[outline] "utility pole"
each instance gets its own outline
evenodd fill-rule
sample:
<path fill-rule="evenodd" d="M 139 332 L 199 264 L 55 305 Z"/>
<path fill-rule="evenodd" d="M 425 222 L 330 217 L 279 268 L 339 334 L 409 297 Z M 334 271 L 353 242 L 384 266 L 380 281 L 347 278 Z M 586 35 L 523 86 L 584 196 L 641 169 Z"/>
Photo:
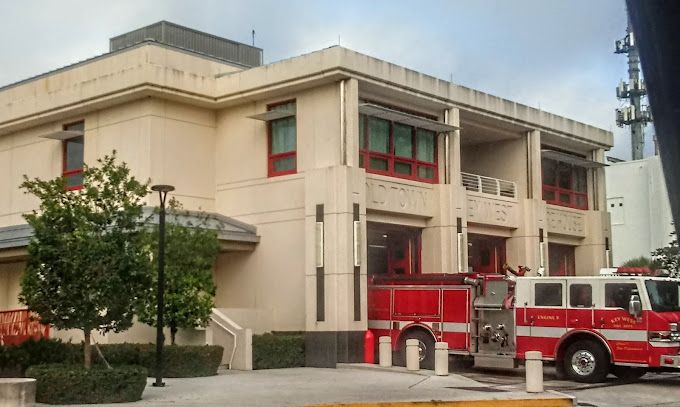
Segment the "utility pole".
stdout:
<path fill-rule="evenodd" d="M 629 20 L 626 36 L 622 39 L 615 42 L 615 53 L 620 54 L 628 54 L 628 64 L 629 82 L 627 83 L 622 80 L 618 86 L 616 91 L 618 99 L 629 99 L 629 105 L 616 110 L 616 122 L 617 126 L 622 127 L 629 125 L 631 129 L 631 153 L 632 160 L 643 159 L 644 143 L 644 128 L 648 122 L 652 121 L 651 112 L 647 106 L 641 104 L 641 100 L 647 94 L 644 82 L 640 77 L 640 62 L 639 53 L 632 30 L 631 25 Z"/>

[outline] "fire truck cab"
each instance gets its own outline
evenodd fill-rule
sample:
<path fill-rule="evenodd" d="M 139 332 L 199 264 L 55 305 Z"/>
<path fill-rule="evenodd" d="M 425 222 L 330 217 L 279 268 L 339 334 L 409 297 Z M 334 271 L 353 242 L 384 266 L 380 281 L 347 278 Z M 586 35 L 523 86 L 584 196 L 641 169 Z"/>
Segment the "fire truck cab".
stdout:
<path fill-rule="evenodd" d="M 680 280 L 636 275 L 619 275 L 588 277 L 520 277 L 513 281 L 502 275 L 451 275 L 433 274 L 374 279 L 369 286 L 369 327 L 376 337 L 390 335 L 398 360 L 404 349 L 405 339 L 419 339 L 422 367 L 433 367 L 435 341 L 448 342 L 450 355 L 473 357 L 477 367 L 513 367 L 522 362 L 526 351 L 541 351 L 545 361 L 554 362 L 559 372 L 576 381 L 601 382 L 610 372 L 622 378 L 636 378 L 651 370 L 680 369 L 680 332 L 677 325 L 680 320 Z"/>

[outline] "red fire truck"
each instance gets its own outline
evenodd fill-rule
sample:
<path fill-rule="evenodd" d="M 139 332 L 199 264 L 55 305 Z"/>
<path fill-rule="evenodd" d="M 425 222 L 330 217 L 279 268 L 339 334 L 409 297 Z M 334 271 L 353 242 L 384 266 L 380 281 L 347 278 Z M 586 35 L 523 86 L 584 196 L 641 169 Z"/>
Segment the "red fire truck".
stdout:
<path fill-rule="evenodd" d="M 390 336 L 397 355 L 403 355 L 406 339 L 419 339 L 421 366 L 429 369 L 434 365 L 434 341 L 448 342 L 450 354 L 474 359 L 475 367 L 515 367 L 522 362 L 526 351 L 541 351 L 545 361 L 555 362 L 558 372 L 576 381 L 601 382 L 610 372 L 621 378 L 636 378 L 648 371 L 680 369 L 680 330 L 680 280 L 676 279 L 619 273 L 609 276 L 585 277 L 518 277 L 513 281 L 502 275 L 494 274 L 479 275 L 475 274 L 457 275 L 428 274 L 371 278 L 368 297 L 368 325 L 375 337 Z"/>

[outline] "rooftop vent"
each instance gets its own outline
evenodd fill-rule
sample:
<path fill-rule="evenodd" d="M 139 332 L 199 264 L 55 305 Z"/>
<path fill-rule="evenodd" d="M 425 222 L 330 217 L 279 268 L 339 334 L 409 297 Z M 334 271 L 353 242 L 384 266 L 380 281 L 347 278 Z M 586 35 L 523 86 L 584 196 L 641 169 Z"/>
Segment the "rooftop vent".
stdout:
<path fill-rule="evenodd" d="M 145 41 L 152 40 L 157 42 L 215 58 L 227 62 L 249 67 L 261 66 L 262 62 L 262 49 L 206 33 L 165 21 L 163 21 L 114 37 L 110 39 L 110 52 L 130 47 Z"/>

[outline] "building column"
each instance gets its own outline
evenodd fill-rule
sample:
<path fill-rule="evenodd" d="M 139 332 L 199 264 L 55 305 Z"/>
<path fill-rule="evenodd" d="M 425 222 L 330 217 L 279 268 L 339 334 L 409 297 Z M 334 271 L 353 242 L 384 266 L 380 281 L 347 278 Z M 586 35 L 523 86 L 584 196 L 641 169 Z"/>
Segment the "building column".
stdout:
<path fill-rule="evenodd" d="M 341 117 L 342 123 L 341 128 L 342 136 L 344 143 L 342 164 L 352 167 L 359 167 L 359 100 L 358 79 L 351 78 L 340 81 L 341 93 Z"/>
<path fill-rule="evenodd" d="M 540 131 L 534 130 L 527 133 L 526 139 L 527 141 L 527 183 L 528 187 L 527 192 L 527 198 L 532 199 L 542 199 L 542 170 L 541 147 L 541 135 Z"/>
<path fill-rule="evenodd" d="M 336 363 L 354 363 L 363 361 L 363 340 L 367 325 L 366 229 L 365 176 L 361 169 L 344 166 L 337 166 L 312 170 L 305 173 L 305 221 L 306 329 L 305 337 L 306 355 L 306 365 L 312 367 L 335 367 Z M 359 221 L 359 228 L 355 230 L 354 221 Z M 355 255 L 355 242 L 358 251 Z"/>
<path fill-rule="evenodd" d="M 461 185 L 460 166 L 460 130 L 456 130 L 445 136 L 444 140 L 448 140 L 448 144 L 442 141 L 444 153 L 439 155 L 446 161 L 440 178 L 440 184 L 436 186 L 439 207 L 422 232 L 422 268 L 424 273 L 459 273 L 458 257 L 458 237 L 457 218 L 465 218 L 460 214 L 464 207 L 465 195 Z M 459 127 L 459 108 L 446 109 L 444 116 L 446 123 Z M 466 233 L 462 233 L 463 239 L 461 245 L 465 246 Z M 465 264 L 464 271 L 468 268 Z M 467 258 L 465 253 L 463 258 Z"/>
<path fill-rule="evenodd" d="M 521 265 L 529 266 L 532 270 L 536 270 L 542 265 L 547 269 L 547 237 L 546 206 L 542 198 L 542 171 L 541 148 L 541 133 L 536 130 L 526 132 L 526 158 L 527 166 L 526 170 L 527 188 L 526 194 L 527 198 L 520 201 L 521 206 L 522 220 L 519 228 L 513 232 L 513 236 L 506 241 L 506 249 L 507 263 L 514 267 Z M 541 243 L 543 243 L 543 265 L 541 261 Z"/>

